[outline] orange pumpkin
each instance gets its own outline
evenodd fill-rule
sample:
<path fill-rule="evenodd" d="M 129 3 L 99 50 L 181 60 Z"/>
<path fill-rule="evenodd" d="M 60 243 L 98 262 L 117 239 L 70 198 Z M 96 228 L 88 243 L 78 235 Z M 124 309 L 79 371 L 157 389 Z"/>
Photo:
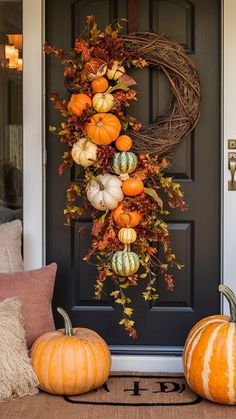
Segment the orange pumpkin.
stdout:
<path fill-rule="evenodd" d="M 119 135 L 121 129 L 121 125 L 119 119 L 114 115 L 110 113 L 97 113 L 92 116 L 90 122 L 86 124 L 85 129 L 88 136 L 93 142 L 99 145 L 107 145 L 116 140 Z"/>
<path fill-rule="evenodd" d="M 31 352 L 31 358 L 33 367 L 38 377 L 41 389 L 51 394 L 64 395 L 72 395 L 81 394 L 97 388 L 104 384 L 109 375 L 111 363 L 111 357 L 108 347 L 103 339 L 95 332 L 89 329 L 83 328 L 72 328 L 70 319 L 66 312 L 62 309 L 58 308 L 58 312 L 63 316 L 66 328 L 47 333 L 38 338 L 33 345 Z"/>
<path fill-rule="evenodd" d="M 121 151 L 129 151 L 131 149 L 132 145 L 132 140 L 130 136 L 126 135 L 122 135 L 118 137 L 115 143 L 117 149 Z"/>
<path fill-rule="evenodd" d="M 109 84 L 106 78 L 104 77 L 100 77 L 98 78 L 93 80 L 91 84 L 92 84 L 93 91 L 97 93 L 102 93 L 106 91 L 108 89 L 109 85 Z"/>
<path fill-rule="evenodd" d="M 113 218 L 116 224 L 120 227 L 133 227 L 137 226 L 140 222 L 142 217 L 141 213 L 140 213 L 136 211 L 125 211 L 121 203 L 113 212 Z"/>
<path fill-rule="evenodd" d="M 183 354 L 183 363 L 186 379 L 191 389 L 202 397 L 219 403 L 228 404 L 236 404 L 236 297 L 232 291 L 226 286 L 220 284 L 219 290 L 228 300 L 230 307 L 230 317 L 222 315 L 216 315 L 207 317 L 198 322 L 191 330 L 186 341 Z"/>
<path fill-rule="evenodd" d="M 128 196 L 135 196 L 141 194 L 144 190 L 144 185 L 141 179 L 137 178 L 128 178 L 123 182 L 122 187 L 123 193 Z"/>
<path fill-rule="evenodd" d="M 87 107 L 91 107 L 92 103 L 92 102 L 89 96 L 85 94 L 81 93 L 77 94 L 72 94 L 72 95 L 69 102 L 68 103 L 67 107 L 69 111 L 79 117 L 82 113 Z"/>
<path fill-rule="evenodd" d="M 107 69 L 107 65 L 106 62 L 98 58 L 91 58 L 87 63 L 86 61 L 84 68 L 86 73 L 89 80 L 93 80 L 102 76 L 106 73 Z"/>

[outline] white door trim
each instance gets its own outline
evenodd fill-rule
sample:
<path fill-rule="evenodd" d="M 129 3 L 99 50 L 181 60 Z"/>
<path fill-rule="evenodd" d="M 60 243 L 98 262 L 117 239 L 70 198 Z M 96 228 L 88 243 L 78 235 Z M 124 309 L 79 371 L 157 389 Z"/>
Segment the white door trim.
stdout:
<path fill-rule="evenodd" d="M 222 0 L 222 89 L 222 282 L 229 286 L 236 293 L 236 277 L 235 273 L 236 251 L 236 191 L 232 192 L 228 191 L 228 181 L 230 178 L 230 173 L 228 169 L 228 156 L 227 143 L 228 139 L 236 139 L 236 80 L 235 76 L 236 72 L 236 53 L 235 49 L 236 31 L 236 0 Z M 222 311 L 228 315 L 228 305 L 225 299 L 222 303 Z"/>
<path fill-rule="evenodd" d="M 24 253 L 25 269 L 30 269 L 45 265 L 45 197 L 44 134 L 44 60 L 42 52 L 42 47 L 44 40 L 44 0 L 23 0 L 23 45 L 24 61 L 23 84 L 23 124 L 24 146 Z M 222 266 L 221 273 L 221 282 L 225 282 L 236 292 L 236 281 L 234 277 L 234 262 L 236 258 L 234 251 L 236 247 L 236 193 L 228 192 L 227 187 L 229 176 L 227 157 L 227 138 L 236 138 L 236 119 L 235 115 L 236 105 L 236 54 L 234 45 L 236 38 L 236 0 L 221 0 L 222 14 L 221 48 L 222 52 L 221 58 L 222 76 L 222 150 L 221 173 L 222 178 L 221 209 L 222 214 L 221 255 Z M 181 357 L 175 356 L 128 356 L 115 355 L 112 357 L 113 363 L 112 370 L 163 371 L 182 371 Z M 229 308 L 222 303 L 222 312 L 227 313 Z"/>
<path fill-rule="evenodd" d="M 44 211 L 45 204 L 44 193 L 45 189 L 44 180 L 44 167 L 43 162 L 44 140 L 44 72 L 42 48 L 44 36 L 44 2 L 41 0 L 23 0 L 23 203 L 24 225 L 23 229 L 24 247 L 24 263 L 25 269 L 30 269 L 41 267 L 44 263 L 45 236 L 44 233 L 45 220 Z"/>

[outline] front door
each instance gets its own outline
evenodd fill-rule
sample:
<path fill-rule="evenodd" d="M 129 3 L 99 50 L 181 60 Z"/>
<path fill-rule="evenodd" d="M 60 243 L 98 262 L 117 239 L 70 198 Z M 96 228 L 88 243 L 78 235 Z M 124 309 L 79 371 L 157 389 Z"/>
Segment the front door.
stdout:
<path fill-rule="evenodd" d="M 66 172 L 62 177 L 58 176 L 58 168 L 63 150 L 63 146 L 55 142 L 55 138 L 47 132 L 47 149 L 48 153 L 47 176 L 47 220 L 46 224 L 47 238 L 47 262 L 56 261 L 58 265 L 58 272 L 53 306 L 63 306 L 70 314 L 73 324 L 94 329 L 116 350 L 124 353 L 178 351 L 184 343 L 188 331 L 200 318 L 219 312 L 219 297 L 217 288 L 220 278 L 220 0 L 157 0 L 132 2 L 128 0 L 98 0 L 94 1 L 46 0 L 46 38 L 49 43 L 64 49 L 70 49 L 74 40 L 83 30 L 86 16 L 93 14 L 101 27 L 119 17 L 134 17 L 133 3 L 138 7 L 137 22 L 137 29 L 141 31 L 150 30 L 168 34 L 182 44 L 196 65 L 200 76 L 202 99 L 200 121 L 196 128 L 178 147 L 172 156 L 174 162 L 171 171 L 175 179 L 180 182 L 189 206 L 188 212 L 182 213 L 175 211 L 168 220 L 172 240 L 173 250 L 178 260 L 185 265 L 185 269 L 174 272 L 175 288 L 173 292 L 167 291 L 161 277 L 158 284 L 159 300 L 154 304 L 145 303 L 133 286 L 132 297 L 139 339 L 132 341 L 118 324 L 120 313 L 115 310 L 109 297 L 104 296 L 101 302 L 94 301 L 94 284 L 96 269 L 82 261 L 90 245 L 91 221 L 89 217 L 83 219 L 73 228 L 65 227 L 63 211 L 66 203 L 66 190 L 71 181 L 81 182 L 81 175 L 73 170 Z M 138 119 L 145 123 L 151 122 L 164 113 L 168 105 L 169 95 L 168 84 L 162 73 L 152 69 L 146 69 L 136 74 L 141 100 L 136 103 L 135 112 Z M 58 115 L 49 101 L 50 93 L 56 91 L 62 96 L 66 96 L 63 77 L 63 66 L 52 57 L 46 59 L 47 121 L 46 126 L 59 124 Z M 80 228 L 84 229 L 84 235 L 77 234 Z M 61 326 L 60 320 L 56 317 L 57 326 Z"/>

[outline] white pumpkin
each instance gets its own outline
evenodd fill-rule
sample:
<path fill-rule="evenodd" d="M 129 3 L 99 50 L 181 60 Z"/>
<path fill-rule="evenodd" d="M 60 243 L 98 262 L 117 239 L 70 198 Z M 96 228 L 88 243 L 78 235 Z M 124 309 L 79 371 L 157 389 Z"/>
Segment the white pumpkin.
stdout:
<path fill-rule="evenodd" d="M 80 140 L 73 144 L 72 150 L 71 155 L 72 153 L 72 157 L 75 162 L 76 163 L 86 168 L 87 167 L 94 164 L 96 162 L 97 158 L 97 145 L 85 138 L 81 138 Z"/>
<path fill-rule="evenodd" d="M 108 112 L 113 108 L 114 104 L 114 98 L 112 94 L 106 93 L 98 93 L 94 95 L 92 102 L 93 107 L 97 112 L 101 113 Z"/>
<path fill-rule="evenodd" d="M 91 182 L 88 187 L 87 193 L 87 197 L 93 207 L 99 210 L 103 211 L 108 209 L 111 210 L 115 209 L 118 206 L 119 202 L 123 200 L 124 196 L 121 188 L 122 182 L 117 176 L 108 174 L 103 174 L 105 175 L 100 175 L 95 178 Z"/>
<path fill-rule="evenodd" d="M 112 68 L 107 70 L 107 74 L 106 74 L 108 79 L 112 80 L 116 80 L 120 77 L 125 73 L 125 69 L 124 67 L 119 65 L 118 61 L 114 61 Z"/>

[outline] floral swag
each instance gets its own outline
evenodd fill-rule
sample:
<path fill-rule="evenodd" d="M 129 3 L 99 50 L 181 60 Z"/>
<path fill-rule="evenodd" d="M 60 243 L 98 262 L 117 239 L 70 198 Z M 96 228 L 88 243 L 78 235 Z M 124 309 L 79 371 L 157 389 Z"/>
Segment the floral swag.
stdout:
<path fill-rule="evenodd" d="M 90 210 L 93 222 L 91 248 L 83 260 L 96 264 L 98 273 L 95 285 L 95 298 L 99 300 L 104 292 L 104 285 L 107 280 L 112 281 L 113 288 L 110 294 L 121 308 L 122 316 L 120 323 L 133 339 L 137 337 L 130 296 L 129 298 L 128 287 L 142 285 L 142 297 L 147 301 L 156 301 L 158 297 L 156 282 L 159 276 L 163 277 L 169 291 L 173 291 L 174 285 L 170 268 L 182 269 L 183 265 L 178 263 L 172 251 L 167 223 L 163 219 L 174 208 L 187 209 L 179 184 L 165 174 L 165 170 L 170 166 L 169 160 L 160 153 L 146 152 L 147 144 L 142 145 L 142 124 L 127 112 L 131 103 L 137 100 L 136 81 L 128 73 L 132 67 L 143 69 L 150 64 L 148 59 L 138 51 L 143 51 L 136 42 L 126 44 L 125 37 L 121 35 L 121 20 L 109 25 L 103 30 L 99 30 L 93 16 L 88 16 L 84 38 L 76 39 L 74 46 L 70 51 L 65 52 L 46 43 L 44 49 L 47 54 L 54 54 L 64 66 L 65 84 L 70 94 L 69 99 L 61 99 L 57 93 L 52 94 L 51 99 L 64 118 L 59 127 L 50 126 L 50 131 L 60 137 L 60 141 L 69 148 L 63 155 L 63 161 L 59 168 L 60 174 L 75 164 L 84 168 L 84 183 L 73 182 L 67 191 L 67 205 L 64 211 L 67 225 L 71 226 Z M 155 137 L 153 131 L 148 143 L 150 148 L 155 145 Z M 198 117 L 198 107 L 193 125 L 192 129 Z M 147 283 L 143 291 L 143 281 Z M 182 54 L 182 48 L 176 43 Z M 134 34 L 133 39 L 137 41 Z"/>

